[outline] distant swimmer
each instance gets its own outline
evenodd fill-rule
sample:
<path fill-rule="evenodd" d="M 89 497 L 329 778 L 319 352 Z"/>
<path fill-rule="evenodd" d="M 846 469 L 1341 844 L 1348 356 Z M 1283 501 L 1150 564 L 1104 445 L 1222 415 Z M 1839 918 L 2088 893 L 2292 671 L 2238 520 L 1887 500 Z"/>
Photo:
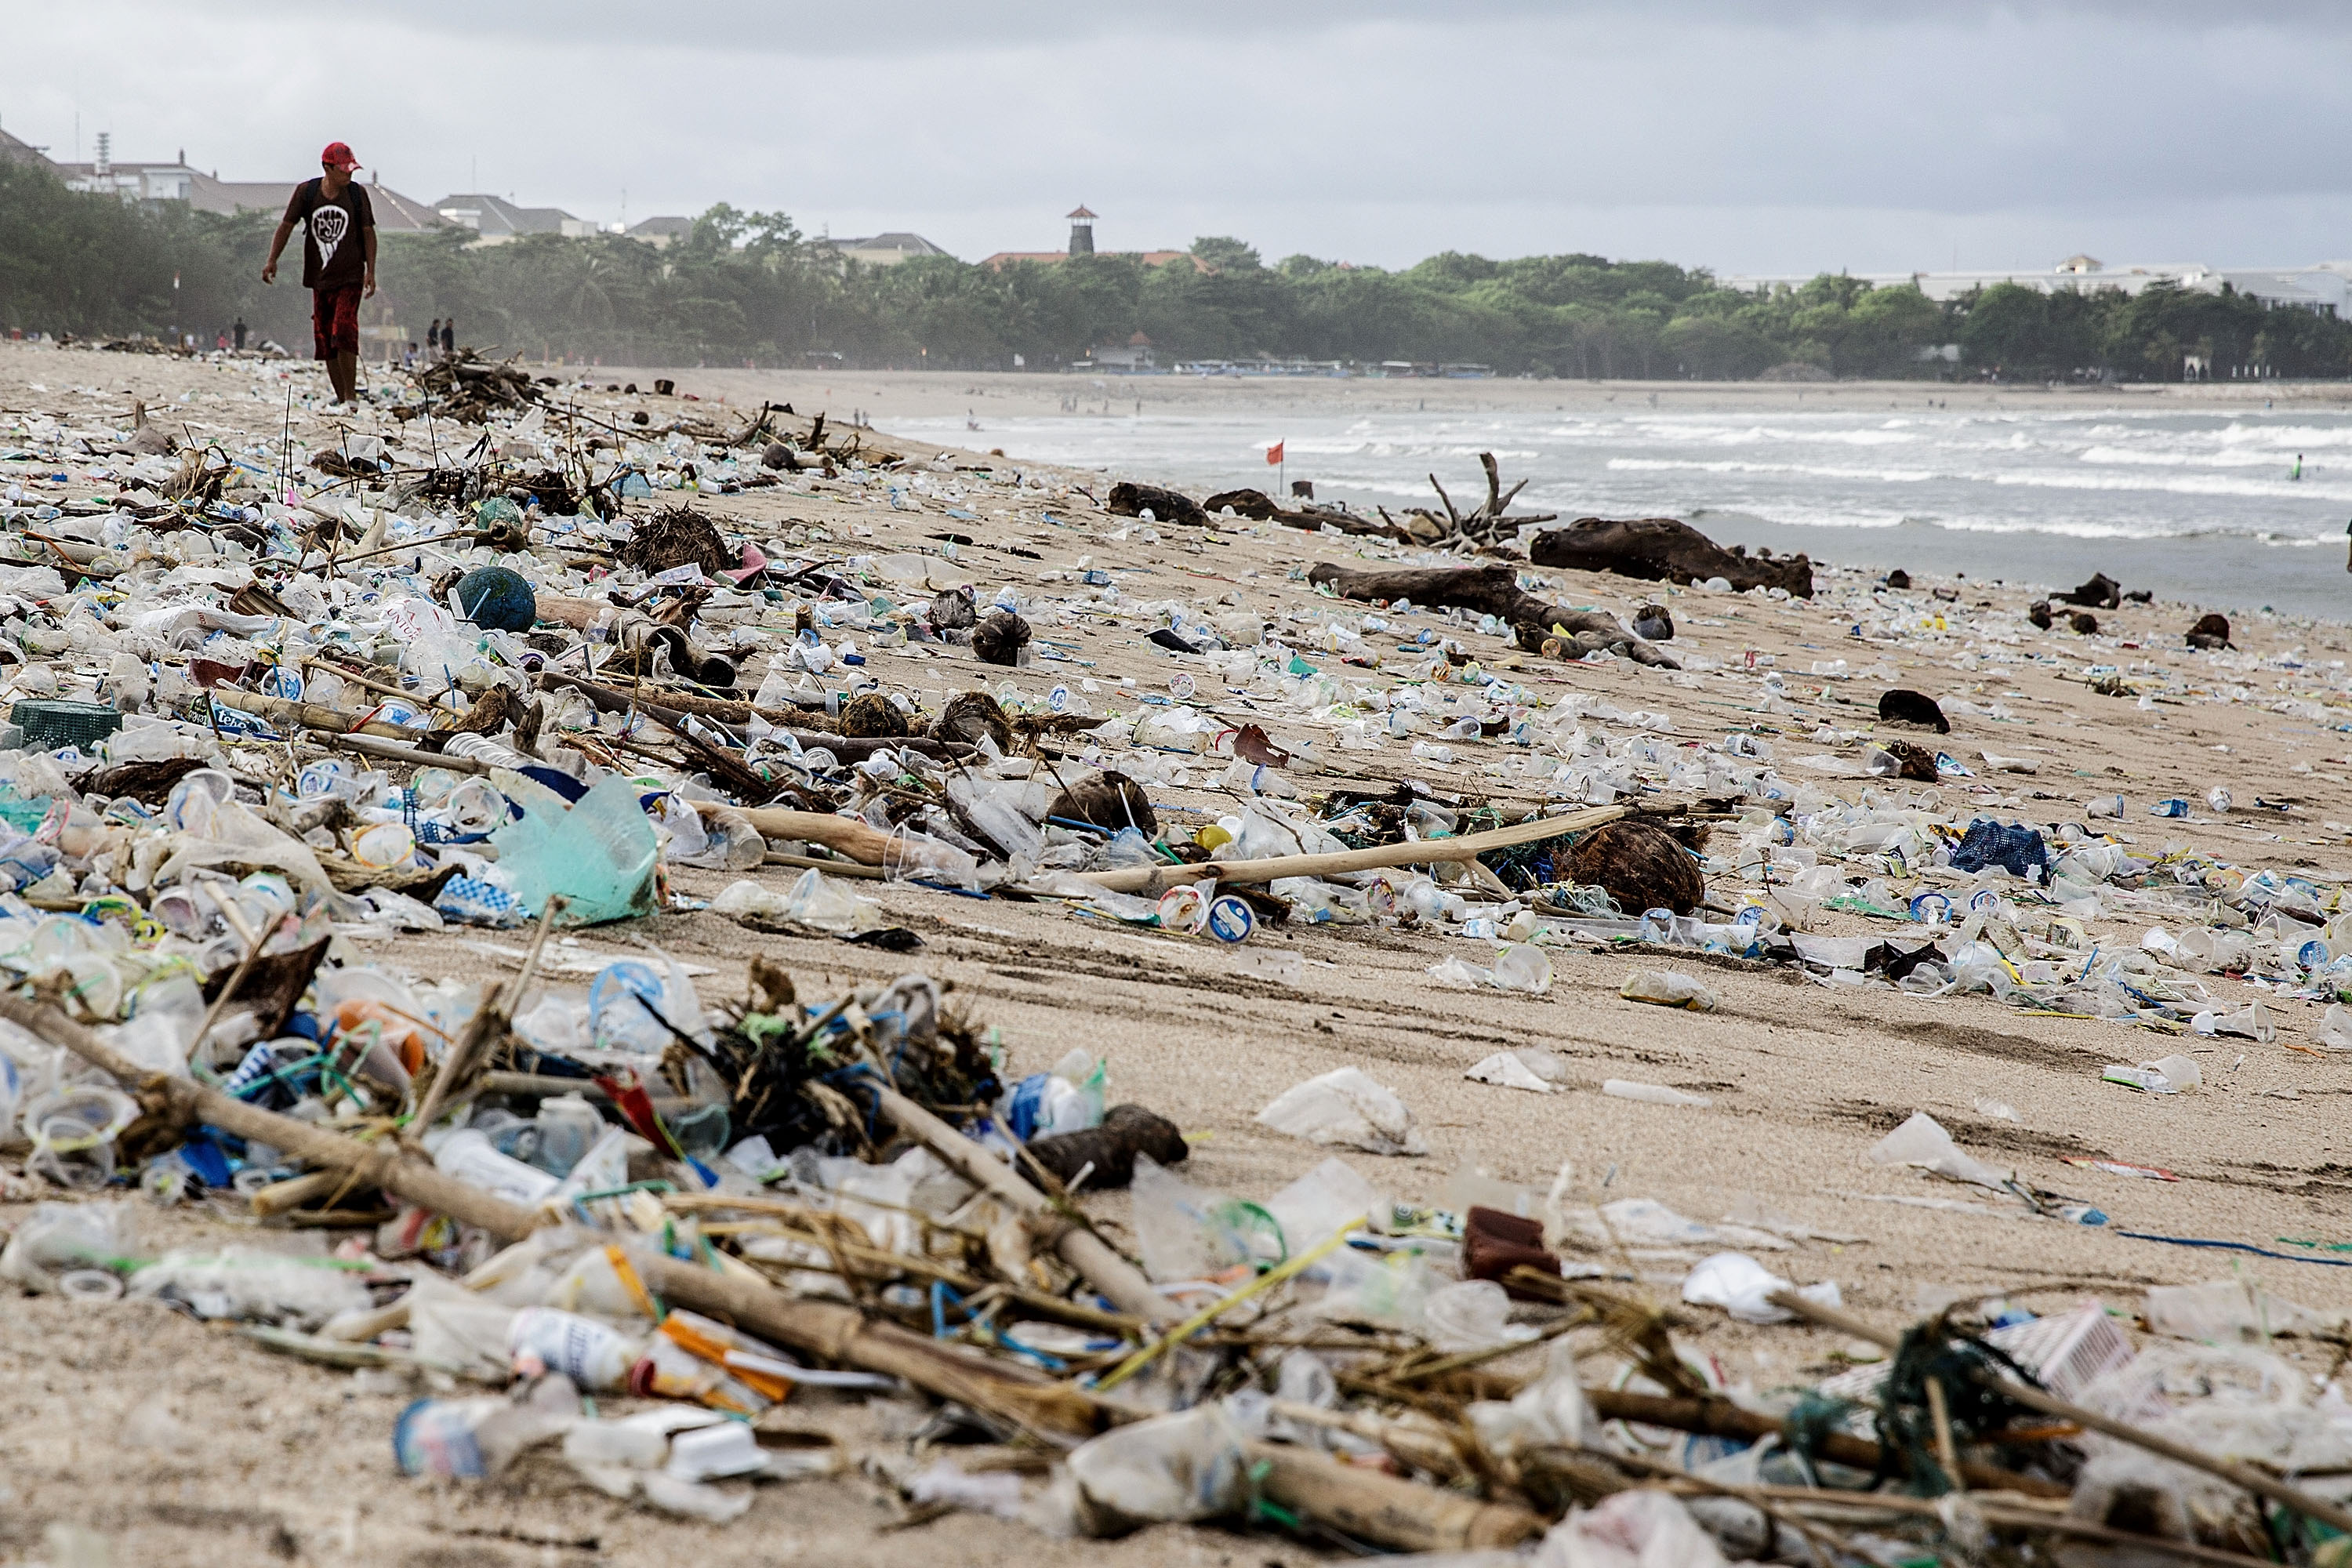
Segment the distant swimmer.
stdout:
<path fill-rule="evenodd" d="M 2302 479 L 2304 463 L 2303 455 L 2298 453 L 2295 458 L 2293 468 L 2290 477 L 2291 480 L 2298 481 Z"/>

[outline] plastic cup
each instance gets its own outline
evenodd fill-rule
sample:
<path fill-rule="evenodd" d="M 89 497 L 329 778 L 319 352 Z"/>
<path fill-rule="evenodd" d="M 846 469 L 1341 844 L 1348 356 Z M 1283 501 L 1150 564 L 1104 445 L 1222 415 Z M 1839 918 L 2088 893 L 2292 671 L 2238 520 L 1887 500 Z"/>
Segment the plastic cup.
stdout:
<path fill-rule="evenodd" d="M 1208 920 L 1208 902 L 1195 887 L 1178 887 L 1164 893 L 1158 901 L 1159 921 L 1163 929 L 1196 934 L 1202 931 Z"/>
<path fill-rule="evenodd" d="M 351 848 L 352 858 L 372 868 L 385 869 L 404 864 L 415 852 L 415 840 L 413 832 L 403 823 L 377 823 L 362 830 L 352 838 Z"/>
<path fill-rule="evenodd" d="M 1225 943 L 1239 943 L 1247 940 L 1255 931 L 1255 916 L 1248 904 L 1234 895 L 1224 895 L 1214 900 L 1208 907 L 1206 923 L 1207 933 Z"/>

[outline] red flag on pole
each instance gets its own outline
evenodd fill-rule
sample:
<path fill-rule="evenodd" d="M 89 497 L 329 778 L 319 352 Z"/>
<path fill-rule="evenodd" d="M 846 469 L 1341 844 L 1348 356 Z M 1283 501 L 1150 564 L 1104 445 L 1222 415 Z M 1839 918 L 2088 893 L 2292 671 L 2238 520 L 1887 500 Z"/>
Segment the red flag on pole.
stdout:
<path fill-rule="evenodd" d="M 1265 459 L 1268 466 L 1278 466 L 1285 462 L 1285 442 L 1279 440 L 1267 448 Z"/>

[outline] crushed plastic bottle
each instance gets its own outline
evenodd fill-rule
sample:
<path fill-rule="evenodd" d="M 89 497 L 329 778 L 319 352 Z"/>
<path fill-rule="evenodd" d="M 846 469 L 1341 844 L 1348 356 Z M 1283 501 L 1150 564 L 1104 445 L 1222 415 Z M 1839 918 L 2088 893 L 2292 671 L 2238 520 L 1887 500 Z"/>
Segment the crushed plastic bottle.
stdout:
<path fill-rule="evenodd" d="M 1701 1012 L 1713 1012 L 1719 1006 L 1719 999 L 1711 989 L 1691 977 L 1674 971 L 1650 969 L 1631 971 L 1620 988 L 1621 996 L 1629 1000 Z"/>

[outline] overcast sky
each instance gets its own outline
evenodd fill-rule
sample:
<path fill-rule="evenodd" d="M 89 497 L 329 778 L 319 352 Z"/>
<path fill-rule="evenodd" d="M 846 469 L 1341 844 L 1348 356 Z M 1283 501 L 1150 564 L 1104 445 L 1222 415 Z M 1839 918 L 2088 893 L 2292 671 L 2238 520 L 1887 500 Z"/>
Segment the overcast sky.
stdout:
<path fill-rule="evenodd" d="M 423 201 L 477 188 L 605 222 L 730 204 L 790 212 L 808 234 L 911 228 L 961 257 L 1062 247 L 1069 207 L 1092 206 L 1104 249 L 1181 247 L 1204 233 L 1242 236 L 1272 259 L 1294 252 L 1396 267 L 1448 247 L 1501 256 L 1579 250 L 1756 273 L 2047 266 L 2066 255 L 2248 265 L 2352 257 L 2352 5 L 2151 0 L 2040 5 L 1843 0 L 1626 1 L 1154 0 L 1149 5 L 874 0 L 819 6 L 747 0 L 0 0 L 14 67 L 0 80 L 0 126 L 67 159 L 107 130 L 118 159 L 187 158 L 230 179 L 304 178 L 330 138 L 345 139 L 383 182 Z"/>

